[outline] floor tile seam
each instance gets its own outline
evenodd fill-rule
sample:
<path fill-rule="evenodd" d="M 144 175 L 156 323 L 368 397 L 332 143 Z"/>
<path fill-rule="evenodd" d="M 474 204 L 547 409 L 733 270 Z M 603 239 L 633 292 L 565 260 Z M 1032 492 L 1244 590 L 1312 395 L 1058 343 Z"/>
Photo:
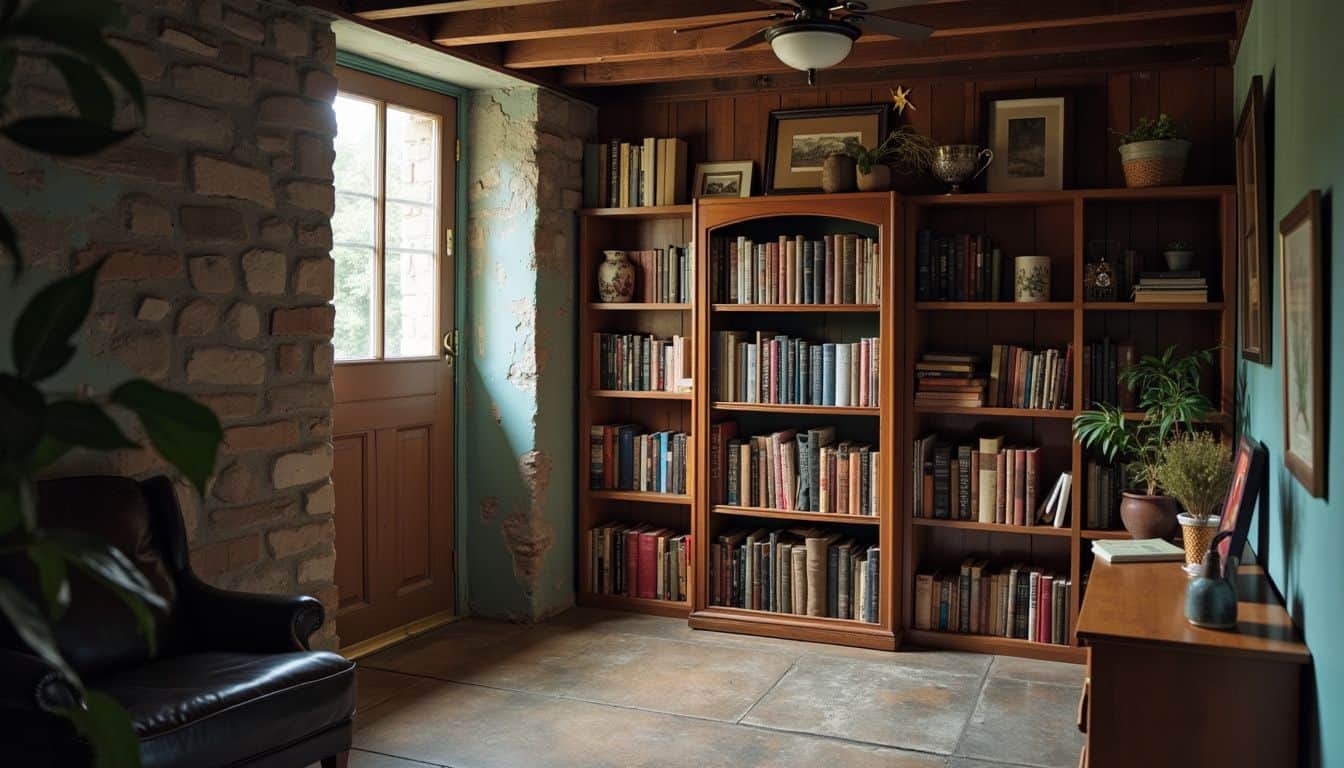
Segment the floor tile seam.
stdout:
<path fill-rule="evenodd" d="M 975 673 L 959 672 L 951 670 L 928 667 L 921 667 L 893 659 L 885 662 L 889 666 L 921 671 L 925 671 L 967 678 L 982 678 L 988 670 Z M 812 656 L 829 659 L 848 661 L 860 661 L 874 663 L 885 663 L 881 659 L 874 659 L 870 660 L 841 655 L 831 655 L 824 652 L 808 650 L 803 652 L 802 656 Z"/>
<path fill-rule="evenodd" d="M 433 768 L 455 768 L 451 764 L 424 760 L 382 751 L 370 749 L 364 747 L 352 746 L 352 751 L 359 751 L 382 756 L 426 766 L 430 766 Z"/>
<path fill-rule="evenodd" d="M 981 677 L 974 703 L 959 730 L 951 755 L 958 755 L 970 724 L 983 701 L 985 692 L 990 677 L 990 673 L 998 657 L 994 656 L 986 667 Z"/>
<path fill-rule="evenodd" d="M 785 669 L 773 683 L 758 697 L 734 720 L 734 724 L 740 724 L 743 719 L 772 692 L 776 689 L 779 685 L 796 667 L 802 656 L 794 658 L 787 669 Z"/>
<path fill-rule="evenodd" d="M 870 747 L 895 750 L 909 753 L 949 759 L 955 755 L 950 752 L 944 752 L 911 746 L 902 746 L 885 743 L 875 742 L 831 734 L 827 734 L 759 723 L 740 722 L 732 725 L 743 728 L 777 734 L 785 734 L 796 735 L 865 747 Z"/>

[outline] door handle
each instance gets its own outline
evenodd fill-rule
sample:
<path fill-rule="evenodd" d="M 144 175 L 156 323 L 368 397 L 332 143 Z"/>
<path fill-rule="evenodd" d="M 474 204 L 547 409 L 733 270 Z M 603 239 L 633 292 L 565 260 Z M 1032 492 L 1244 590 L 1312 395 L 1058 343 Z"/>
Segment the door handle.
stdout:
<path fill-rule="evenodd" d="M 458 331 L 455 329 L 444 334 L 442 341 L 444 356 L 448 364 L 452 365 L 459 353 L 459 348 Z"/>

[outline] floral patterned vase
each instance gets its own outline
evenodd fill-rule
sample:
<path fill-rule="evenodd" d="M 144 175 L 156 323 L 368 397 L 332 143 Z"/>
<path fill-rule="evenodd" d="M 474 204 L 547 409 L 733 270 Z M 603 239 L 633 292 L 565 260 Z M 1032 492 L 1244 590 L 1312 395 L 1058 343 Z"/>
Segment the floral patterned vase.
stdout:
<path fill-rule="evenodd" d="M 605 250 L 604 261 L 599 265 L 597 278 L 599 299 L 605 303 L 627 303 L 632 300 L 635 288 L 635 270 L 625 251 L 617 250 Z"/>
<path fill-rule="evenodd" d="M 1016 256 L 1015 263 L 1014 297 L 1016 302 L 1049 302 L 1051 263 L 1049 256 Z"/>

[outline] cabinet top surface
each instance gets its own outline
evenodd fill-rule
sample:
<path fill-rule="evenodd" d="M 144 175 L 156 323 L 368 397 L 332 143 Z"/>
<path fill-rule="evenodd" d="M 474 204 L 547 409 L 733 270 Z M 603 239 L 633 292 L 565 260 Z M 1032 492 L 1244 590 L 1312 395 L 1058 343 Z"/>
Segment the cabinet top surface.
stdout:
<path fill-rule="evenodd" d="M 1234 632 L 1198 628 L 1184 618 L 1184 598 L 1189 579 L 1178 563 L 1131 563 L 1111 565 L 1098 561 L 1093 566 L 1077 624 L 1078 638 L 1095 645 L 1098 640 L 1174 646 L 1201 652 L 1254 657 L 1307 664 L 1311 655 L 1261 568 L 1248 563 L 1237 570 L 1238 626 Z"/>

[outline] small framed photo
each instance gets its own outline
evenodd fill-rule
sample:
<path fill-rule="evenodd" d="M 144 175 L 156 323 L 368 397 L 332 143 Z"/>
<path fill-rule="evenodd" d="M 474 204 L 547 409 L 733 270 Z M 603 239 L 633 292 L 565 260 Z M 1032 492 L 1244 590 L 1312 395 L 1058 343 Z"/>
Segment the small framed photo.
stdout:
<path fill-rule="evenodd" d="M 1234 461 L 1234 476 L 1219 521 L 1219 532 L 1227 531 L 1231 534 L 1218 541 L 1218 549 L 1223 571 L 1222 576 L 1226 579 L 1234 574 L 1237 563 L 1232 561 L 1233 556 L 1238 559 L 1242 556 L 1251 521 L 1265 482 L 1267 452 L 1262 443 L 1242 435 Z"/>
<path fill-rule="evenodd" d="M 694 179 L 693 198 L 746 198 L 751 196 L 753 169 L 753 161 L 741 161 L 709 162 L 697 164 Z"/>
<path fill-rule="evenodd" d="M 1313 497 L 1324 497 L 1326 489 L 1325 359 L 1322 316 L 1323 308 L 1323 285 L 1321 243 L 1321 193 L 1313 189 L 1279 223 L 1282 316 L 1284 453 L 1284 464 Z"/>
<path fill-rule="evenodd" d="M 986 112 L 988 144 L 995 157 L 987 171 L 986 189 L 990 192 L 1056 191 L 1064 188 L 1065 172 L 1064 165 L 1066 141 L 1068 100 L 1066 96 L 1027 98 L 990 98 Z"/>
<path fill-rule="evenodd" d="M 764 187 L 767 194 L 820 192 L 823 161 L 830 155 L 843 152 L 848 142 L 856 142 L 866 147 L 875 147 L 886 135 L 888 104 L 778 110 L 771 112 L 769 119 Z"/>
<path fill-rule="evenodd" d="M 1238 256 L 1241 293 L 1241 354 L 1244 359 L 1266 365 L 1271 364 L 1272 313 L 1271 309 L 1269 215 L 1267 188 L 1262 77 L 1257 75 L 1253 79 L 1243 107 L 1236 133 L 1236 173 L 1238 208 Z"/>

